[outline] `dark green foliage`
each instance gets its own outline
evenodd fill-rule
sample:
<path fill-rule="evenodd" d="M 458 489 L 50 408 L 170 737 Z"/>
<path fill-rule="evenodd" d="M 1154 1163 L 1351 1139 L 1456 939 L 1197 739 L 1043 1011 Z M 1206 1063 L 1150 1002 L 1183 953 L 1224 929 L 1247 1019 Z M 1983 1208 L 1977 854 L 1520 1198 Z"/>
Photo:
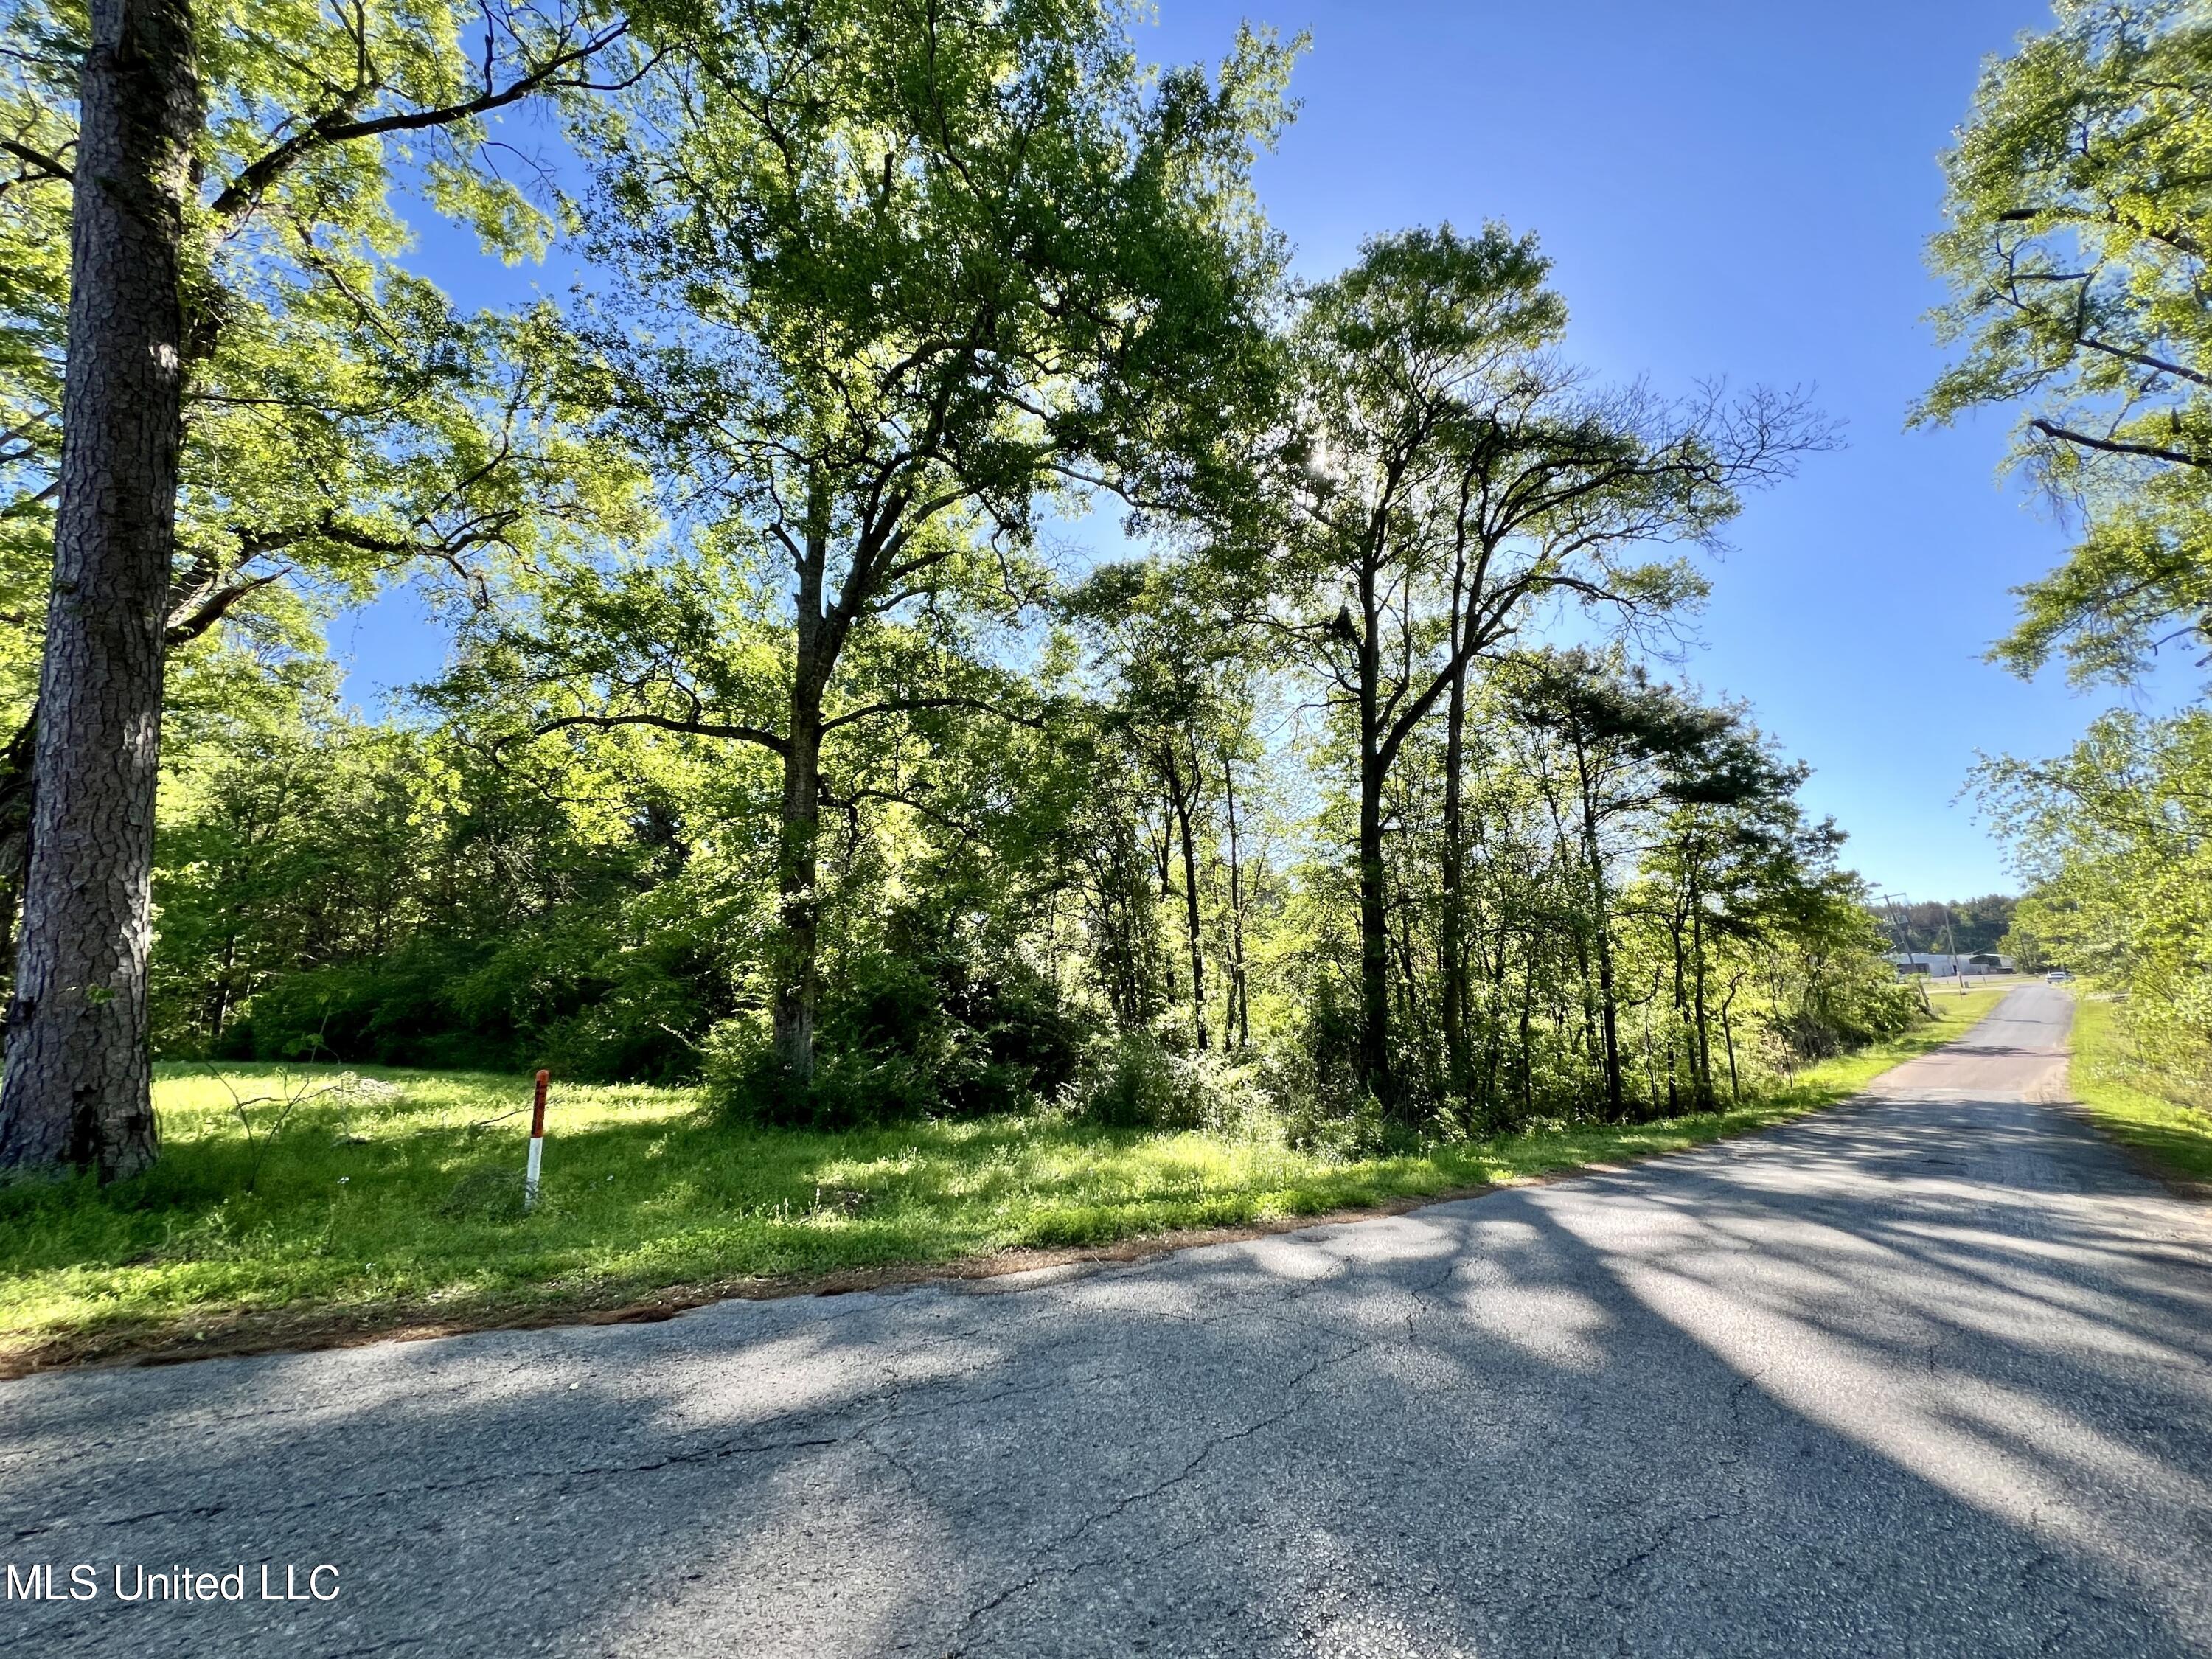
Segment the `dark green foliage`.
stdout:
<path fill-rule="evenodd" d="M 1089 1085 L 1083 1103 L 1085 1115 L 1095 1123 L 1111 1128 L 1179 1129 L 1195 1127 L 1200 1121 L 1191 1095 L 1179 1086 L 1172 1054 L 1153 1032 L 1143 1030 L 1127 1030 L 1112 1035 L 1090 1056 Z"/>
<path fill-rule="evenodd" d="M 811 1081 L 795 1082 L 776 1062 L 760 1021 L 742 1016 L 715 1033 L 706 1076 L 718 1109 L 740 1121 L 796 1127 L 840 1127 L 919 1116 L 981 1115 L 1014 1110 L 1056 1096 L 1074 1077 L 1087 1026 L 1035 969 L 1015 956 L 998 953 L 951 916 L 909 907 L 891 915 L 880 943 L 842 956 L 824 988 L 816 1072 Z"/>
<path fill-rule="evenodd" d="M 270 1060 L 308 1059 L 441 1068 L 526 1072 L 543 1064 L 578 1080 L 679 1081 L 696 1073 L 697 1039 L 708 1018 L 696 964 L 684 962 L 683 941 L 664 939 L 626 951 L 592 918 L 577 918 L 560 934 L 504 944 L 424 936 L 385 955 L 275 976 L 254 996 L 250 1014 L 230 1024 L 207 1048 L 215 1057 Z"/>
<path fill-rule="evenodd" d="M 1960 902 L 1927 902 L 1883 908 L 1880 916 L 1901 950 L 1970 956 L 2001 950 L 2019 901 L 2009 896 L 1987 895 Z"/>
<path fill-rule="evenodd" d="M 162 926 L 155 958 L 155 1026 L 163 1053 L 511 1069 L 551 1064 L 575 1078 L 673 1080 L 696 1072 L 698 1039 L 730 1003 L 728 944 L 719 930 L 744 889 L 688 867 L 680 823 L 652 791 L 632 793 L 614 830 L 595 833 L 456 747 L 416 734 L 318 719 L 256 744 L 256 753 L 204 757 L 197 811 L 164 829 L 156 859 Z"/>

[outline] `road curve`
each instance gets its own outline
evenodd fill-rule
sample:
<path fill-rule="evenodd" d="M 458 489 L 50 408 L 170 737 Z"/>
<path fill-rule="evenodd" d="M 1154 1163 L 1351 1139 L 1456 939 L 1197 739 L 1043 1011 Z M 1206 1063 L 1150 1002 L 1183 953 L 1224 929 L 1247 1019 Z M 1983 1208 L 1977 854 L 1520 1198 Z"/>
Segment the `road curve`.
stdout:
<path fill-rule="evenodd" d="M 1681 1157 L 1375 1220 L 1193 1250 L 1108 1271 L 704 1309 L 664 1324 L 534 1331 L 149 1369 L 61 1373 L 0 1386 L 0 1516 L 11 1565 L 93 1565 L 98 1600 L 0 1603 L 0 1654 L 384 1655 L 1943 1655 L 2212 1654 L 2212 1231 L 2063 1109 L 2064 994 L 2026 987 L 1961 1043 L 1890 1073 L 1868 1102 Z M 246 1571 L 246 1601 L 117 1602 L 107 1578 L 114 1565 Z M 260 1565 L 298 1570 L 330 1563 L 335 1601 L 261 1601 Z"/>

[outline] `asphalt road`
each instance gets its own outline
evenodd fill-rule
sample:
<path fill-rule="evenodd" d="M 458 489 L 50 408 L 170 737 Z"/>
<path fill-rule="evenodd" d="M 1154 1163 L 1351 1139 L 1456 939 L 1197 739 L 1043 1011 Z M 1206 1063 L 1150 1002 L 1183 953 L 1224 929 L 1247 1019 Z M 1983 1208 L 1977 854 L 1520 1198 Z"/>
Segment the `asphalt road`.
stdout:
<path fill-rule="evenodd" d="M 96 1601 L 0 1602 L 0 1650 L 12 1654 L 569 1655 L 2142 1655 L 2212 1652 L 2212 1231 L 2058 1108 L 2067 998 L 2027 987 L 1961 1045 L 1890 1073 L 1872 1101 L 1759 1136 L 1615 1172 L 1092 1273 L 706 1309 L 660 1325 L 544 1330 L 162 1368 L 57 1374 L 0 1387 L 0 1511 L 9 1561 L 95 1568 Z M 116 1565 L 246 1570 L 246 1601 L 117 1602 Z M 314 1565 L 331 1601 L 261 1601 L 261 1565 L 304 1594 Z"/>

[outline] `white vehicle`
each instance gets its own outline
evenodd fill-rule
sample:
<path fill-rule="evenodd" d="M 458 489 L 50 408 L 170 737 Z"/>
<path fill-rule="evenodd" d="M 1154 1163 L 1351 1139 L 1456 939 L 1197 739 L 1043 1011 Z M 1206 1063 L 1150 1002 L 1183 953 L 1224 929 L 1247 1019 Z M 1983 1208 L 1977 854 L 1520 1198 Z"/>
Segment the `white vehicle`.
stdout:
<path fill-rule="evenodd" d="M 2047 983 L 2063 983 L 2069 981 L 2073 976 L 2067 969 L 2052 969 L 2045 975 Z"/>

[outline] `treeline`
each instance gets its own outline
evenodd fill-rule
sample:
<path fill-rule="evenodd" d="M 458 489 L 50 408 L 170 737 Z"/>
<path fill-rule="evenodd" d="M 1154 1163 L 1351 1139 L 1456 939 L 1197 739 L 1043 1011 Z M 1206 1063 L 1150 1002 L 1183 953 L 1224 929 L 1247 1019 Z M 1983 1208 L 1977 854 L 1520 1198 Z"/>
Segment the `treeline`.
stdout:
<path fill-rule="evenodd" d="M 1899 950 L 1968 956 L 1998 951 L 2011 928 L 2018 901 L 2014 896 L 1991 894 L 1959 902 L 1929 901 L 1908 903 L 1884 903 L 1881 914 Z"/>
<path fill-rule="evenodd" d="M 1948 224 L 1935 251 L 1954 289 L 1946 330 L 1966 349 L 1923 408 L 1931 421 L 1990 402 L 2021 406 L 2014 461 L 2039 489 L 2063 506 L 2080 538 L 2062 566 L 2024 588 L 2021 623 L 1992 654 L 2025 676 L 2061 663 L 2076 684 L 2142 689 L 2161 657 L 2186 653 L 2200 672 L 2212 630 L 2212 204 L 2203 191 L 2212 147 L 2201 115 L 2212 98 L 2212 16 L 2191 0 L 2089 0 L 2060 8 L 2058 27 L 1988 70 L 1949 166 Z M 2096 720 L 2081 742 L 2057 758 L 1996 757 L 1975 777 L 1987 816 L 2009 840 L 2028 889 L 2012 921 L 2006 949 L 2083 974 L 2098 994 L 2116 995 L 2151 1083 L 2200 1104 L 2212 1096 L 2212 722 L 2200 680 L 2170 715 L 2147 714 L 2140 698 Z"/>
<path fill-rule="evenodd" d="M 1736 1098 L 1764 1075 L 1906 1018 L 1860 890 L 1750 714 L 1651 677 L 1646 647 L 1680 636 L 1705 591 L 1696 552 L 1829 434 L 1794 395 L 1604 386 L 1565 356 L 1566 308 L 1534 240 L 1495 226 L 1379 234 L 1333 280 L 1297 283 L 1250 189 L 1253 161 L 1283 130 L 1294 46 L 1247 29 L 1212 69 L 1147 70 L 1119 6 L 769 0 L 622 11 L 595 4 L 295 15 L 283 39 L 212 14 L 113 97 L 175 95 L 100 135 L 163 213 L 133 266 L 89 220 L 70 261 L 78 123 L 117 114 L 76 13 L 14 0 L 5 91 L 17 174 L 2 189 L 6 590 L 27 622 L 0 660 L 16 738 L 0 788 L 0 909 L 21 914 L 0 1160 L 131 1172 L 153 1154 L 145 1052 L 556 1066 L 579 1076 L 707 1079 L 733 1111 L 802 1121 L 1067 1101 L 1118 1121 L 1180 1122 L 1266 1108 L 1311 1124 L 1469 1130 L 1559 1115 L 1644 1116 Z M 320 630 L 341 606 L 410 578 L 436 591 L 456 641 L 446 674 L 383 723 L 337 712 Z M 140 432 L 112 474 L 145 528 L 121 543 L 64 477 L 64 369 L 130 323 L 180 377 L 124 398 L 100 433 Z M 562 245 L 588 279 L 562 302 L 470 317 L 405 265 L 404 188 L 511 259 Z M 494 114 L 527 107 L 557 124 L 574 163 L 516 178 L 495 164 Z M 1093 569 L 1055 551 L 1056 523 L 1111 501 L 1142 557 Z M 42 635 L 27 599 L 55 580 Z M 120 284 L 71 310 L 77 283 Z"/>
<path fill-rule="evenodd" d="M 1465 1131 L 1588 1115 L 1654 1116 L 1729 1102 L 1794 1065 L 1908 1018 L 1853 878 L 1835 867 L 1833 828 L 1806 820 L 1793 796 L 1802 771 L 1781 763 L 1740 708 L 1710 707 L 1609 654 L 1546 652 L 1501 661 L 1472 687 L 1460 787 L 1443 787 L 1443 728 L 1422 732 L 1384 803 L 1389 1096 L 1371 1097 L 1362 1060 L 1355 796 L 1322 719 L 1297 732 L 1291 678 L 1255 685 L 1249 660 L 1128 655 L 1130 610 L 1105 626 L 1061 621 L 1054 642 L 1089 662 L 1085 688 L 1050 690 L 1009 674 L 1003 695 L 1019 720 L 947 712 L 878 759 L 901 787 L 840 782 L 840 814 L 824 830 L 815 1075 L 803 1093 L 781 1080 L 773 1060 L 775 779 L 678 737 L 591 734 L 532 764 L 509 761 L 465 720 L 413 727 L 366 725 L 305 705 L 295 726 L 197 754 L 161 837 L 155 1020 L 165 1053 L 514 1068 L 546 1062 L 574 1077 L 713 1080 L 745 1112 L 830 1121 L 904 1112 L 991 1111 L 1067 1098 L 1112 1122 L 1195 1124 L 1261 1107 L 1294 1111 L 1313 1133 L 1367 1117 Z M 1109 570 L 1070 596 L 1072 606 L 1133 573 Z M 1464 850 L 1452 870 L 1448 793 Z"/>

